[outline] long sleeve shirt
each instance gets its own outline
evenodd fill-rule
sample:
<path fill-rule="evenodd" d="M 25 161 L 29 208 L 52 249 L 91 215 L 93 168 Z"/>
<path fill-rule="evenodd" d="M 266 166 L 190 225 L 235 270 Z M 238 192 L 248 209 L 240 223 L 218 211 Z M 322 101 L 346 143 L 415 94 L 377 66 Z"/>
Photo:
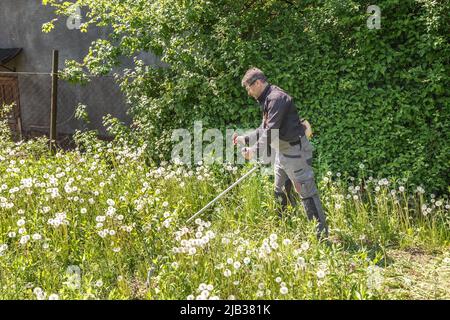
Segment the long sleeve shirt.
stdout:
<path fill-rule="evenodd" d="M 245 137 L 246 142 L 254 140 L 256 136 L 257 141 L 255 145 L 251 147 L 251 151 L 254 153 L 269 147 L 270 143 L 276 139 L 279 139 L 288 142 L 296 141 L 305 134 L 304 128 L 300 121 L 295 104 L 290 96 L 277 86 L 269 84 L 257 99 L 263 112 L 263 120 L 260 127 Z"/>

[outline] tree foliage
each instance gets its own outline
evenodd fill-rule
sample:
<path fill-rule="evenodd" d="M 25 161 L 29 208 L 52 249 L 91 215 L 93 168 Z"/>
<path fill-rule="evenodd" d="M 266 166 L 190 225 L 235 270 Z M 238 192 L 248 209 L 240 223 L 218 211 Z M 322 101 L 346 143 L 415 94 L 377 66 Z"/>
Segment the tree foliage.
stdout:
<path fill-rule="evenodd" d="M 140 53 L 150 51 L 159 56 L 165 67 L 146 66 L 137 60 L 134 69 L 126 71 L 119 80 L 131 106 L 130 111 L 139 129 L 137 133 L 150 143 L 154 155 L 169 153 L 171 132 L 175 128 L 192 128 L 194 120 L 202 120 L 205 127 L 254 127 L 260 123 L 259 109 L 240 86 L 240 78 L 249 67 L 256 66 L 265 71 L 271 82 L 280 86 L 294 97 L 300 114 L 311 121 L 315 133 L 314 144 L 321 163 L 334 170 L 356 173 L 358 163 L 363 162 L 379 176 L 407 176 L 415 183 L 424 185 L 434 191 L 445 190 L 448 186 L 450 166 L 449 79 L 449 0 L 380 0 L 375 3 L 381 8 L 381 29 L 368 29 L 366 22 L 370 15 L 366 10 L 373 1 L 339 0 L 153 0 L 81 0 L 61 3 L 55 0 L 42 1 L 53 6 L 58 15 L 69 14 L 74 2 L 88 11 L 83 29 L 93 24 L 112 29 L 109 38 L 96 40 L 83 61 L 68 63 L 69 71 L 80 78 L 80 71 L 103 75 L 120 64 L 123 56 L 134 57 Z M 44 28 L 51 29 L 51 22 Z"/>

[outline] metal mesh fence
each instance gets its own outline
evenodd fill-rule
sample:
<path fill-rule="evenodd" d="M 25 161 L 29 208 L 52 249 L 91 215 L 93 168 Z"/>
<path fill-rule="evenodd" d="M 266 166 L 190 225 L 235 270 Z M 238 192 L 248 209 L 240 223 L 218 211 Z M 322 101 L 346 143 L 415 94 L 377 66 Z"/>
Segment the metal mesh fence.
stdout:
<path fill-rule="evenodd" d="M 102 124 L 102 117 L 109 114 L 130 125 L 131 119 L 126 113 L 127 108 L 124 97 L 112 75 L 104 77 L 92 77 L 87 85 L 72 84 L 62 80 L 58 80 L 57 101 L 57 139 L 61 145 L 62 140 L 67 143 L 76 129 L 98 129 L 100 138 L 109 138 Z M 13 100 L 18 104 L 18 110 L 11 115 L 19 125 L 12 130 L 21 131 L 16 133 L 16 137 L 20 135 L 25 138 L 43 135 L 48 135 L 50 128 L 51 90 L 52 81 L 51 73 L 7 72 L 0 72 L 0 79 L 4 79 L 4 88 L 0 87 L 4 94 L 0 98 L 0 106 Z M 75 118 L 75 112 L 78 104 L 84 104 L 90 120 L 90 125 Z M 10 94 L 11 89 L 18 94 Z"/>

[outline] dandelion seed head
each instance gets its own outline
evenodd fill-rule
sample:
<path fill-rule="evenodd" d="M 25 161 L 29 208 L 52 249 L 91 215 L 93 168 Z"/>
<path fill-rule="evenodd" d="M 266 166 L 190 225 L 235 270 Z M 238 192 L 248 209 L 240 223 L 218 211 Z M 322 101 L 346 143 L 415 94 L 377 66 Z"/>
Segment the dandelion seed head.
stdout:
<path fill-rule="evenodd" d="M 323 279 L 325 276 L 325 272 L 322 270 L 318 270 L 316 274 L 319 279 Z"/>
<path fill-rule="evenodd" d="M 49 300 L 59 300 L 59 295 L 57 294 L 52 294 L 49 296 Z"/>
<path fill-rule="evenodd" d="M 21 227 L 21 226 L 25 225 L 25 219 L 21 218 L 23 219 L 19 219 L 17 222 L 17 226 Z"/>
<path fill-rule="evenodd" d="M 304 251 L 308 250 L 310 246 L 308 242 L 305 242 L 301 244 L 301 249 Z"/>
<path fill-rule="evenodd" d="M 302 267 L 306 266 L 306 262 L 304 258 L 302 257 L 298 257 L 297 260 L 297 265 L 301 267 Z"/>
<path fill-rule="evenodd" d="M 29 235 L 25 235 L 21 237 L 20 241 L 19 241 L 21 245 L 25 245 L 30 239 L 30 236 Z"/>
<path fill-rule="evenodd" d="M 36 240 L 41 240 L 42 238 L 42 236 L 40 234 L 36 233 L 32 235 L 32 239 L 38 241 Z"/>

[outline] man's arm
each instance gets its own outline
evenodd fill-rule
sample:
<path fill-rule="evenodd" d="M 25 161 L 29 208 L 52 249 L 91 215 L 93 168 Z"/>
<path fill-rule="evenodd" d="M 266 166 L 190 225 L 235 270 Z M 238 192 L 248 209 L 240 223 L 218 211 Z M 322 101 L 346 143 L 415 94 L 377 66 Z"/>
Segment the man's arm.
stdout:
<path fill-rule="evenodd" d="M 264 119 L 261 124 L 257 129 L 253 130 L 251 130 L 247 133 L 244 133 L 244 134 L 240 136 L 236 133 L 233 134 L 233 142 L 234 144 L 247 145 L 251 142 L 253 143 L 259 139 L 259 138 L 262 133 L 264 123 Z"/>
<path fill-rule="evenodd" d="M 268 111 L 267 128 L 263 129 L 259 139 L 255 145 L 250 148 L 250 152 L 254 154 L 258 151 L 263 150 L 267 147 L 268 137 L 273 141 L 279 138 L 279 130 L 285 113 L 287 109 L 285 101 L 281 96 L 268 102 Z"/>
<path fill-rule="evenodd" d="M 244 135 L 245 143 L 245 144 L 249 144 L 249 143 L 254 141 L 258 141 L 260 136 L 262 135 L 263 130 L 264 120 L 262 120 L 262 122 L 260 126 L 256 129 L 247 134 Z"/>

